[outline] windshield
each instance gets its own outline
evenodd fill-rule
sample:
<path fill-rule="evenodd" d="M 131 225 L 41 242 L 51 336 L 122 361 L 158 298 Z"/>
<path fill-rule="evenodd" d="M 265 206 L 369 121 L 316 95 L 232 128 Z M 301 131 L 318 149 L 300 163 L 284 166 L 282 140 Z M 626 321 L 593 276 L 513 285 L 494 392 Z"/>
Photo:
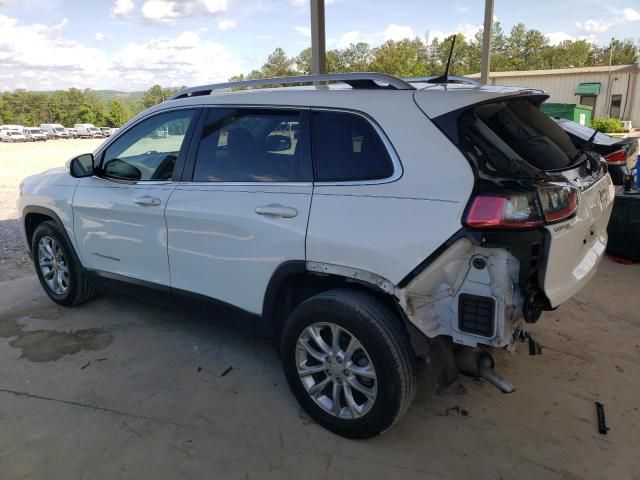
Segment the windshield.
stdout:
<path fill-rule="evenodd" d="M 64 132 L 65 130 L 64 128 L 56 127 L 53 129 L 57 132 Z"/>
<path fill-rule="evenodd" d="M 42 130 L 38 129 L 32 129 L 29 131 L 33 134 L 41 134 L 43 133 Z"/>

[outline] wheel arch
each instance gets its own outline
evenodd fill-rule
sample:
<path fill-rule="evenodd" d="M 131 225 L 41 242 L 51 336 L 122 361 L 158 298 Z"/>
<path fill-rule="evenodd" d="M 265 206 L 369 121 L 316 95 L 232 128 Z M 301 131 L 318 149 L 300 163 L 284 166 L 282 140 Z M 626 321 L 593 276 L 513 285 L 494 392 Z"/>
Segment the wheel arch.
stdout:
<path fill-rule="evenodd" d="M 63 222 L 57 214 L 52 210 L 48 208 L 39 206 L 26 206 L 23 210 L 23 225 L 25 233 L 28 252 L 31 256 L 33 234 L 38 226 L 45 221 L 54 221 L 71 246 L 75 249 L 75 245 L 69 237 Z"/>
<path fill-rule="evenodd" d="M 383 304 L 394 316 L 402 328 L 411 338 L 411 342 L 415 351 L 418 344 L 415 334 L 417 330 L 409 321 L 398 303 L 398 299 L 388 290 L 383 289 L 378 283 L 365 281 L 360 274 L 359 279 L 334 273 L 320 272 L 316 263 L 299 260 L 285 262 L 279 266 L 273 274 L 266 290 L 263 304 L 262 323 L 265 330 L 261 333 L 279 344 L 279 339 L 285 323 L 289 315 L 296 307 L 309 298 L 322 292 L 339 288 L 345 288 L 363 291 Z"/>

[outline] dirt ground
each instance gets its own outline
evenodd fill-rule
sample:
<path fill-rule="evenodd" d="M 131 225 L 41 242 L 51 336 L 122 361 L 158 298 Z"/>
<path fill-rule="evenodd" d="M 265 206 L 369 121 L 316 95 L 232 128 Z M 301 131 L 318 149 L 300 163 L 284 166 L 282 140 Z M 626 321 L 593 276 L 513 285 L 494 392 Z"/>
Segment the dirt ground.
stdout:
<path fill-rule="evenodd" d="M 0 281 L 7 280 L 20 277 L 32 272 L 32 266 L 24 248 L 20 234 L 16 206 L 20 182 L 26 177 L 53 168 L 63 166 L 67 160 L 77 155 L 93 151 L 102 141 L 98 139 L 71 139 L 67 140 L 50 140 L 46 142 L 26 143 L 12 143 L 0 142 L 0 200 Z"/>
<path fill-rule="evenodd" d="M 186 318 L 173 312 L 116 295 L 104 295 L 81 307 L 66 309 L 53 304 L 41 289 L 30 267 L 6 275 L 5 262 L 0 267 L 4 279 L 0 286 L 0 479 L 154 478 L 226 479 L 339 478 L 368 479 L 640 479 L 640 300 L 638 294 L 640 265 L 622 266 L 606 258 L 593 282 L 555 312 L 548 312 L 529 330 L 542 345 L 542 354 L 530 356 L 526 344 L 519 344 L 516 354 L 501 353 L 496 368 L 518 388 L 506 396 L 482 381 L 461 377 L 467 393 L 435 395 L 423 371 L 416 401 L 403 420 L 382 436 L 368 441 L 348 441 L 321 429 L 301 411 L 287 387 L 273 347 L 219 326 L 212 320 Z M 10 220 L 19 179 L 24 175 L 64 163 L 69 156 L 91 150 L 96 143 L 77 140 L 52 145 L 52 152 L 29 153 L 26 145 L 0 145 L 0 164 L 16 181 L 2 176 L 3 221 Z M 603 402 L 609 433 L 598 434 L 595 401 Z M 0 242 L 8 244 L 5 230 L 0 230 Z"/>

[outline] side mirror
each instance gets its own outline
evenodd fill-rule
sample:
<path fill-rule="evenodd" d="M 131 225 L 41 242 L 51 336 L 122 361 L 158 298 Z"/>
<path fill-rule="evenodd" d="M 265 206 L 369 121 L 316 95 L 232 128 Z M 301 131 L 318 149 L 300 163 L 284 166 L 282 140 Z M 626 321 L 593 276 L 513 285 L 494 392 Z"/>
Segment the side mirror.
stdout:
<path fill-rule="evenodd" d="M 94 173 L 94 158 L 92 154 L 88 153 L 89 154 L 83 154 L 76 157 L 71 160 L 69 165 L 70 171 L 71 176 L 75 178 L 82 178 L 92 176 Z"/>
<path fill-rule="evenodd" d="M 266 150 L 270 152 L 274 152 L 285 151 L 290 149 L 292 144 L 291 140 L 289 136 L 275 134 L 267 137 L 266 142 Z"/>
<path fill-rule="evenodd" d="M 142 173 L 138 168 L 128 163 L 117 158 L 115 158 L 107 162 L 104 166 L 104 176 L 107 177 L 122 180 L 136 181 L 141 179 Z"/>

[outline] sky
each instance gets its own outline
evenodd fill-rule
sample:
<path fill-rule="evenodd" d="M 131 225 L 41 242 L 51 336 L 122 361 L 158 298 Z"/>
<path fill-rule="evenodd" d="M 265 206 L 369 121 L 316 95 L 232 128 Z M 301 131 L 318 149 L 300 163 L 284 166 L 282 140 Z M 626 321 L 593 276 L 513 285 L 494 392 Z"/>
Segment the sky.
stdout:
<path fill-rule="evenodd" d="M 66 89 L 70 87 L 128 91 L 145 90 L 154 84 L 166 86 L 196 85 L 228 80 L 230 76 L 259 68 L 276 47 L 282 47 L 291 57 L 310 45 L 309 0 L 0 0 L 0 92 L 20 88 L 34 90 Z M 456 32 L 472 35 L 480 28 L 483 21 L 484 0 L 419 1 L 415 0 L 325 0 L 327 48 L 342 48 L 361 40 L 375 46 L 389 39 L 395 40 L 407 37 L 441 37 Z M 612 37 L 631 38 L 640 43 L 640 0 L 611 0 L 607 2 L 586 0 L 496 0 L 494 13 L 506 32 L 518 22 L 544 32 L 553 44 L 566 39 L 585 38 L 602 46 Z"/>

